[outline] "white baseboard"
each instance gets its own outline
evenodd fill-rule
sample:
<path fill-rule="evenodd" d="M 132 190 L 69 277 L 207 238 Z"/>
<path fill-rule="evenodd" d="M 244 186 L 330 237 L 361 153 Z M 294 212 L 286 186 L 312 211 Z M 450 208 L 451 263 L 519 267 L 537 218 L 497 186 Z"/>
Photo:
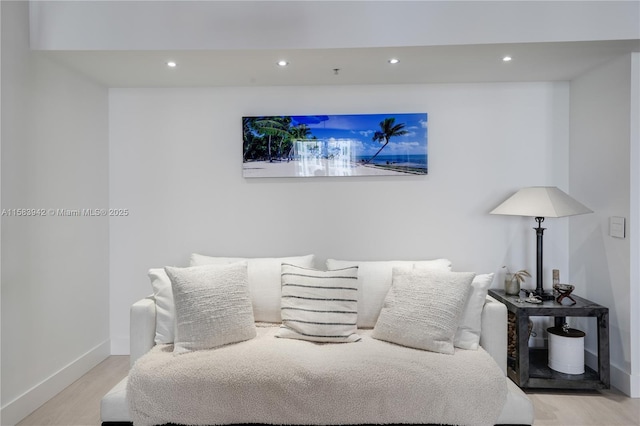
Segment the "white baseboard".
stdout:
<path fill-rule="evenodd" d="M 625 394 L 633 398 L 640 398 L 640 376 L 634 376 L 613 364 L 610 364 L 610 378 L 611 386 L 619 390 Z M 585 350 L 585 364 L 596 371 L 598 368 L 598 359 L 597 354 L 593 353 L 589 350 Z"/>
<path fill-rule="evenodd" d="M 130 355 L 130 342 L 129 337 L 113 337 L 112 335 L 111 342 L 111 355 Z"/>
<path fill-rule="evenodd" d="M 633 398 L 640 398 L 640 375 L 633 375 L 631 376 L 630 377 L 630 391 L 629 396 Z"/>
<path fill-rule="evenodd" d="M 108 357 L 110 354 L 110 341 L 106 340 L 49 377 L 33 387 L 12 401 L 8 403 L 0 409 L 0 424 L 3 426 L 13 426 L 60 392 Z"/>

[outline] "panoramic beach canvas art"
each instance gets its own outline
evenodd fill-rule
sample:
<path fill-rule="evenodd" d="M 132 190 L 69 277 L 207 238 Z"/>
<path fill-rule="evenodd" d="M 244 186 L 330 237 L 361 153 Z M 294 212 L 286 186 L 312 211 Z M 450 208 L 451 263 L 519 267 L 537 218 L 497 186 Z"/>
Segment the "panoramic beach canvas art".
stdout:
<path fill-rule="evenodd" d="M 243 176 L 247 178 L 286 177 L 352 176 L 393 176 L 424 175 L 428 174 L 427 133 L 428 113 L 400 113 L 392 114 L 278 116 L 259 116 L 243 117 Z"/>

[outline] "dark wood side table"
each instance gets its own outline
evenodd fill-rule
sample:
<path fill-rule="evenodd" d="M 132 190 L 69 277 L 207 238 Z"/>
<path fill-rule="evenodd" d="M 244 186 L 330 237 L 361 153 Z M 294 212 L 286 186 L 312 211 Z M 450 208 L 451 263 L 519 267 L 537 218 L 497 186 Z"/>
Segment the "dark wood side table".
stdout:
<path fill-rule="evenodd" d="M 608 308 L 572 294 L 577 304 L 571 306 L 558 304 L 555 300 L 547 301 L 540 304 L 533 304 L 526 302 L 517 302 L 520 296 L 507 296 L 503 290 L 489 290 L 489 295 L 506 305 L 508 311 L 516 315 L 516 354 L 515 359 L 508 357 L 507 374 L 520 388 L 592 389 L 608 389 L 610 385 L 609 328 L 608 321 Z M 584 317 L 597 317 L 598 345 L 598 372 L 585 365 L 584 374 L 565 374 L 548 368 L 548 349 L 529 348 L 528 343 L 529 338 L 528 325 L 530 316 L 550 316 L 555 317 L 555 327 L 561 327 L 565 322 L 567 316 Z"/>

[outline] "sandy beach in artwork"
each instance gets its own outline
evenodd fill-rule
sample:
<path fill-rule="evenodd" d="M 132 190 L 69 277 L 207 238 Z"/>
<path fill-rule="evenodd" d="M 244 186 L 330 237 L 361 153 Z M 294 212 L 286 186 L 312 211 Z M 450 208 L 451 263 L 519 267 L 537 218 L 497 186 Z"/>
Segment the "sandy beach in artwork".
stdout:
<path fill-rule="evenodd" d="M 288 161 L 276 161 L 272 162 L 264 161 L 253 161 L 243 163 L 243 176 L 248 178 L 255 177 L 306 177 L 329 176 L 404 176 L 415 174 L 407 171 L 403 171 L 391 170 L 385 167 L 372 164 L 365 164 L 348 161 L 337 161 L 326 159 L 313 159 L 310 161 L 296 160 Z"/>

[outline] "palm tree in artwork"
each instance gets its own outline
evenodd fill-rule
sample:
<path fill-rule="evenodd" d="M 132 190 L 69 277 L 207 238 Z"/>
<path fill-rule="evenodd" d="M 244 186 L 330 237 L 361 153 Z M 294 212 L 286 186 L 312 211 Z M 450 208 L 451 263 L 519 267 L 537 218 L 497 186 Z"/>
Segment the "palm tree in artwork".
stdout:
<path fill-rule="evenodd" d="M 370 163 L 388 144 L 392 137 L 405 135 L 409 132 L 404 129 L 405 125 L 404 123 L 395 124 L 395 117 L 388 117 L 378 124 L 380 125 L 380 130 L 375 132 L 372 140 L 377 142 L 384 143 L 382 147 L 370 158 L 365 163 Z"/>
<path fill-rule="evenodd" d="M 291 135 L 293 139 L 300 140 L 308 139 L 307 138 L 311 133 L 311 129 L 305 124 L 298 124 L 290 130 Z"/>
<path fill-rule="evenodd" d="M 256 123 L 259 119 L 259 117 L 243 117 L 243 161 L 246 162 L 249 157 L 255 156 L 255 152 L 256 147 L 260 144 L 260 139 L 256 136 L 254 132 L 257 127 Z"/>
<path fill-rule="evenodd" d="M 269 162 L 273 162 L 274 155 L 273 157 L 272 137 L 280 137 L 280 146 L 285 138 L 289 137 L 289 126 L 291 119 L 290 117 L 276 116 L 270 117 L 261 117 L 253 123 L 254 126 L 259 134 L 267 136 L 267 150 Z"/>

